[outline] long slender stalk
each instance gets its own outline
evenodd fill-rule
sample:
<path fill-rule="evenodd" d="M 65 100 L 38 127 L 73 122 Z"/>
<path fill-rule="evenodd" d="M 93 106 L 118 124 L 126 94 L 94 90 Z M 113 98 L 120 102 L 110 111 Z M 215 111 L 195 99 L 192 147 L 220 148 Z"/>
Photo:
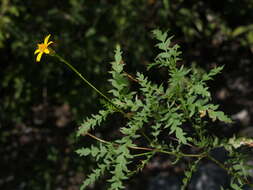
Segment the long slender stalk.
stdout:
<path fill-rule="evenodd" d="M 86 135 L 87 135 L 96 140 L 103 143 L 110 144 L 110 142 L 97 137 L 96 136 L 91 134 L 87 132 Z"/>
<path fill-rule="evenodd" d="M 80 72 L 67 61 L 59 55 L 55 53 L 54 56 L 56 57 L 69 68 L 75 73 L 88 85 L 94 90 L 107 101 L 112 105 L 114 106 L 114 108 L 125 116 L 126 114 L 115 105 L 109 98 L 100 91 L 85 78 Z"/>
<path fill-rule="evenodd" d="M 144 147 L 133 146 L 129 146 L 128 148 L 138 150 L 150 151 L 155 152 L 167 154 L 176 156 L 191 157 L 205 157 L 206 155 L 206 153 L 196 154 L 188 154 L 172 152 L 161 149 L 152 148 Z M 96 140 L 102 143 L 106 143 L 107 144 L 111 143 L 111 142 L 104 140 L 91 134 L 87 132 L 85 135 L 87 135 Z M 119 144 L 112 143 L 116 146 L 119 146 Z"/>
<path fill-rule="evenodd" d="M 133 155 L 135 157 L 140 157 L 153 154 L 152 152 L 144 152 L 146 153 L 142 153 Z"/>

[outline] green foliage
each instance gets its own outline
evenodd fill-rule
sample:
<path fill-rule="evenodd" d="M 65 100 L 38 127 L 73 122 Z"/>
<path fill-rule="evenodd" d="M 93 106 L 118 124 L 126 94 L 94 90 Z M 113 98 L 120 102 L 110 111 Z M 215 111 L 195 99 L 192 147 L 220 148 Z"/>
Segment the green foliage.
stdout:
<path fill-rule="evenodd" d="M 106 61 L 113 58 L 113 49 L 116 44 L 121 44 L 125 54 L 124 60 L 127 64 L 127 72 L 133 73 L 152 61 L 157 51 L 150 51 L 153 42 L 149 31 L 158 27 L 162 29 L 171 28 L 171 33 L 175 34 L 174 42 L 181 44 L 184 49 L 183 62 L 187 65 L 194 60 L 200 68 L 208 70 L 213 64 L 228 64 L 218 84 L 212 87 L 214 91 L 218 90 L 221 84 L 232 96 L 239 96 L 233 100 L 229 99 L 231 105 L 250 100 L 251 95 L 243 96 L 244 92 L 231 89 L 228 84 L 233 83 L 232 79 L 244 78 L 244 84 L 251 82 L 252 68 L 251 60 L 253 39 L 252 24 L 252 0 L 236 1 L 211 1 L 153 0 L 96 1 L 78 0 L 55 1 L 49 0 L 38 1 L 30 0 L 0 0 L 0 54 L 1 58 L 0 119 L 1 130 L 0 134 L 3 178 L 4 187 L 1 189 L 17 189 L 25 183 L 27 189 L 73 189 L 71 173 L 78 173 L 83 162 L 88 162 L 88 160 L 70 156 L 75 142 L 73 135 L 75 128 L 84 116 L 94 112 L 99 104 L 96 93 L 83 88 L 82 84 L 67 70 L 51 59 L 45 58 L 41 64 L 34 64 L 33 53 L 37 42 L 51 32 L 56 43 L 52 46 L 69 60 L 102 91 L 106 91 L 109 87 L 109 83 L 106 83 L 107 73 L 107 66 Z M 69 119 L 73 121 L 65 124 L 63 128 L 59 128 L 56 123 L 55 108 L 64 104 L 69 106 L 72 115 Z M 50 155 L 52 147 L 58 150 L 64 163 L 57 162 L 53 165 L 45 158 L 41 157 L 41 153 Z M 200 100 L 196 101 L 192 98 L 187 103 L 192 118 L 196 116 L 196 111 L 204 104 Z M 147 124 L 153 126 L 161 126 L 156 130 L 157 138 L 161 137 L 159 130 L 163 130 L 164 126 L 156 122 Z M 141 106 L 134 107 L 135 99 L 127 112 L 127 118 Z M 16 170 L 17 162 L 24 174 L 20 175 Z M 67 172 L 54 174 L 60 168 L 65 170 L 67 166 Z M 239 106 L 234 106 L 230 111 L 236 113 Z M 30 170 L 26 170 L 27 162 L 34 167 Z M 24 145 L 20 142 L 29 137 L 28 143 Z M 160 73 L 151 79 L 163 77 Z M 222 105 L 222 109 L 226 109 L 228 105 Z M 115 123 L 112 118 L 106 120 Z M 105 138 L 107 133 L 100 134 Z M 15 182 L 7 180 L 11 177 Z M 71 150 L 67 155 L 66 149 Z M 38 163 L 37 157 L 42 158 Z M 87 170 L 84 166 L 81 170 Z M 195 104 L 189 103 L 194 100 Z"/>
<path fill-rule="evenodd" d="M 103 163 L 98 164 L 98 168 L 93 170 L 93 172 L 86 178 L 81 187 L 81 189 L 86 189 L 84 188 L 91 184 L 92 184 L 101 177 L 104 173 L 109 167 L 110 162 L 111 158 L 110 150 L 112 149 L 111 145 L 103 146 L 105 145 L 101 144 L 100 143 L 99 148 L 95 146 L 91 146 L 91 148 L 82 148 L 76 151 L 80 156 L 87 156 L 89 155 L 96 158 L 96 161 L 103 161 Z"/>
<path fill-rule="evenodd" d="M 100 110 L 98 114 L 94 115 L 94 114 L 90 117 L 92 118 L 87 118 L 82 124 L 79 131 L 78 132 L 78 136 L 80 136 L 82 134 L 86 134 L 86 132 L 90 131 L 88 130 L 94 129 L 94 127 L 101 124 L 102 122 L 102 121 L 106 120 L 107 116 L 112 112 L 109 110 Z"/>
<path fill-rule="evenodd" d="M 185 173 L 185 178 L 184 176 L 182 183 L 183 181 L 183 185 L 181 186 L 181 190 L 185 190 L 186 189 L 188 184 L 190 181 L 193 174 L 197 169 L 197 166 L 199 162 L 201 159 L 201 158 L 197 160 L 191 163 L 192 164 L 188 167 L 190 168 L 186 170 Z"/>
<path fill-rule="evenodd" d="M 110 142 L 94 137 L 97 140 L 101 142 L 98 147 L 92 145 L 90 148 L 81 148 L 76 152 L 81 156 L 93 156 L 97 162 L 99 167 L 92 172 L 85 180 L 82 188 L 94 183 L 106 170 L 110 173 L 111 177 L 108 181 L 108 189 L 113 190 L 124 189 L 124 181 L 144 167 L 152 157 L 159 153 L 167 154 L 171 158 L 176 158 L 174 163 L 183 162 L 185 157 L 191 158 L 189 166 L 185 173 L 185 177 L 183 181 L 182 189 L 186 189 L 197 166 L 201 159 L 207 158 L 214 162 L 227 171 L 232 177 L 231 184 L 231 188 L 240 190 L 240 186 L 246 183 L 248 175 L 244 157 L 234 148 L 236 140 L 226 139 L 221 139 L 215 136 L 210 129 L 209 125 L 217 120 L 227 124 L 232 122 L 230 118 L 217 108 L 220 107 L 212 103 L 211 94 L 207 85 L 207 81 L 212 80 L 214 76 L 221 72 L 223 66 L 215 67 L 208 73 L 199 73 L 193 68 L 188 68 L 178 64 L 180 53 L 178 45 L 172 45 L 171 38 L 167 36 L 167 32 L 164 33 L 156 29 L 153 33 L 158 41 L 157 47 L 161 50 L 154 62 L 149 65 L 148 69 L 155 67 L 165 67 L 168 71 L 168 76 L 167 83 L 159 84 L 155 84 L 148 79 L 144 74 L 137 72 L 134 80 L 138 85 L 138 89 L 133 90 L 130 85 L 129 76 L 124 70 L 125 64 L 122 59 L 122 54 L 118 45 L 115 52 L 115 60 L 112 64 L 111 78 L 110 81 L 113 89 L 109 91 L 113 94 L 112 102 L 123 114 L 124 121 L 117 128 L 121 134 L 120 136 Z M 78 135 L 84 135 L 102 124 L 108 114 L 113 114 L 118 111 L 111 106 L 107 106 L 105 110 L 99 112 L 99 114 L 85 120 L 78 131 Z M 210 151 L 221 146 L 227 147 L 230 157 L 225 164 L 221 163 L 210 155 Z M 195 147 L 199 150 L 195 155 L 184 151 L 186 146 Z M 135 162 L 138 156 L 143 164 L 135 166 Z M 141 147 L 137 143 L 141 140 L 145 142 L 145 147 Z M 168 138 L 173 140 L 171 141 L 165 140 Z M 136 168 L 134 171 L 128 168 Z M 140 154 L 135 153 L 142 150 Z M 247 140 L 245 144 L 250 143 Z"/>

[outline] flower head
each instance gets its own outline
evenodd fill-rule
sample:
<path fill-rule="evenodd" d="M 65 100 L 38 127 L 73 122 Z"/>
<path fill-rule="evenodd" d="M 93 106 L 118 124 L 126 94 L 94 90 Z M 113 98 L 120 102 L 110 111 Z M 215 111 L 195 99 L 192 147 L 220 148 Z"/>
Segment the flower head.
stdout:
<path fill-rule="evenodd" d="M 51 50 L 47 47 L 54 42 L 53 41 L 49 41 L 49 39 L 51 35 L 49 33 L 49 35 L 45 37 L 44 42 L 45 43 L 38 44 L 38 46 L 34 53 L 34 55 L 38 54 L 36 58 L 36 61 L 39 62 L 40 62 L 41 58 L 43 54 L 43 53 L 48 54 L 53 50 Z"/>

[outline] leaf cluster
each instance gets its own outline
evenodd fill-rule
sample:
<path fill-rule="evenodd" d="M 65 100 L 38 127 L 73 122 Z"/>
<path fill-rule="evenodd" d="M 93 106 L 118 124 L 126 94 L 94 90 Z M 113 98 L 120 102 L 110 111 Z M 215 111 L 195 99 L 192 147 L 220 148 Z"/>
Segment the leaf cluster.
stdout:
<path fill-rule="evenodd" d="M 222 71 L 223 66 L 215 67 L 208 72 L 201 73 L 193 67 L 189 68 L 179 64 L 180 56 L 179 45 L 172 45 L 172 37 L 168 37 L 167 32 L 162 33 L 159 29 L 152 32 L 158 41 L 157 46 L 161 52 L 156 57 L 153 63 L 148 66 L 149 71 L 154 67 L 162 67 L 168 70 L 167 81 L 161 84 L 155 84 L 147 77 L 144 74 L 137 72 L 135 77 L 131 76 L 124 71 L 125 64 L 122 58 L 122 52 L 118 45 L 115 52 L 115 59 L 112 63 L 112 69 L 110 72 L 113 78 L 109 80 L 113 88 L 109 91 L 113 97 L 111 100 L 114 106 L 107 106 L 96 115 L 83 121 L 77 135 L 85 135 L 103 123 L 109 114 L 113 114 L 120 111 L 125 119 L 121 126 L 118 129 L 122 135 L 118 139 L 106 142 L 100 139 L 99 147 L 81 148 L 76 152 L 81 156 L 91 156 L 95 158 L 98 163 L 98 168 L 93 171 L 84 182 L 82 188 L 93 183 L 107 170 L 111 177 L 108 181 L 109 185 L 108 189 L 113 190 L 124 189 L 124 185 L 123 181 L 128 179 L 134 173 L 141 170 L 149 161 L 154 156 L 158 153 L 162 153 L 167 154 L 169 159 L 176 158 L 174 164 L 184 160 L 187 157 L 191 158 L 189 167 L 186 171 L 183 181 L 182 189 L 186 188 L 198 164 L 204 157 L 214 162 L 227 171 L 232 178 L 230 186 L 234 189 L 239 189 L 240 185 L 247 184 L 248 170 L 245 166 L 245 157 L 240 153 L 235 145 L 238 140 L 224 139 L 215 136 L 210 130 L 210 126 L 215 125 L 217 121 L 226 124 L 233 122 L 224 112 L 218 109 L 219 105 L 213 104 L 211 95 L 207 82 Z M 210 155 L 210 151 L 219 147 L 225 147 L 230 155 L 229 159 L 223 164 Z M 138 86 L 138 90 L 131 90 L 130 81 L 133 77 Z M 138 158 L 143 164 L 140 166 L 133 166 Z M 139 142 L 145 142 L 145 147 L 140 147 Z M 192 153 L 191 148 L 195 148 L 195 154 Z M 186 153 L 184 147 L 190 147 Z M 244 144 L 249 143 L 249 140 L 245 140 Z M 141 151 L 138 155 L 136 152 Z"/>

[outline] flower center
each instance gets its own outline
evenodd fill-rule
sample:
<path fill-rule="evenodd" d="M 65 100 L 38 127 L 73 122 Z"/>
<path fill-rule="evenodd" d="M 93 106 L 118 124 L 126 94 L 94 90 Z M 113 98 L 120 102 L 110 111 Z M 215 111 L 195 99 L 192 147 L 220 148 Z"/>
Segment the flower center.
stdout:
<path fill-rule="evenodd" d="M 48 47 L 47 44 L 38 44 L 38 48 L 40 52 L 44 52 L 47 48 Z"/>

